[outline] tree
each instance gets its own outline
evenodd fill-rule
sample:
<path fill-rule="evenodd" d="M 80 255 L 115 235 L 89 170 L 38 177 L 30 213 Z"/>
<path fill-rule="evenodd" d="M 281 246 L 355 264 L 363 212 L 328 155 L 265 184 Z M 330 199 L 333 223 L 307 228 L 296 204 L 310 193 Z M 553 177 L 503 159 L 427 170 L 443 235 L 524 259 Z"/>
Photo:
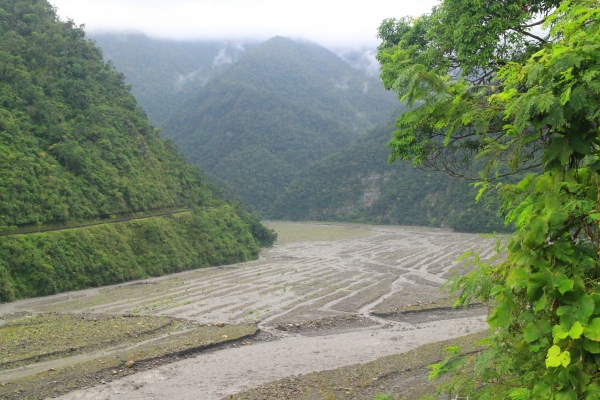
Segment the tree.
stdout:
<path fill-rule="evenodd" d="M 533 172 L 514 185 L 498 183 L 508 223 L 514 222 L 517 228 L 506 249 L 506 259 L 492 266 L 473 259 L 478 268 L 451 281 L 451 289 L 460 293 L 460 305 L 477 298 L 491 304 L 489 348 L 471 364 L 466 358 L 458 362 L 455 355 L 436 367 L 434 375 L 452 364 L 466 373 L 473 365 L 476 379 L 457 379 L 449 387 L 473 398 L 600 399 L 598 383 L 600 359 L 600 286 L 598 281 L 600 200 L 600 80 L 600 2 L 596 0 L 540 1 L 507 0 L 496 2 L 473 0 L 445 0 L 426 17 L 383 21 L 378 33 L 382 41 L 378 53 L 384 86 L 395 91 L 414 108 L 400 117 L 390 143 L 392 160 L 411 159 L 414 163 L 479 180 L 483 189 L 504 175 L 534 168 Z M 543 26 L 542 34 L 530 28 Z"/>

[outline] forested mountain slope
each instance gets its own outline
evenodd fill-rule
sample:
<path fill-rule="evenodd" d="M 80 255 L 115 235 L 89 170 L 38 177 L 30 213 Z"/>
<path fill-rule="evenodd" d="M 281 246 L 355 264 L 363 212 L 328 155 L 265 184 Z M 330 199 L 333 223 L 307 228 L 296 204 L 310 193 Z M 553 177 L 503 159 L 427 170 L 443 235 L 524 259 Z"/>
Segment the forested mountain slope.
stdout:
<path fill-rule="evenodd" d="M 409 163 L 397 162 L 391 166 L 387 162 L 389 150 L 386 146 L 394 123 L 388 123 L 370 131 L 346 148 L 317 162 L 301 173 L 278 199 L 271 216 L 277 218 L 302 220 L 350 221 L 354 222 L 447 227 L 466 232 L 489 232 L 505 230 L 502 217 L 497 216 L 498 202 L 487 203 L 485 199 L 476 205 L 477 189 L 470 187 L 467 181 L 450 178 L 441 173 L 416 169 Z"/>
<path fill-rule="evenodd" d="M 111 61 L 117 70 L 125 74 L 125 81 L 132 86 L 132 91 L 141 107 L 147 114 L 152 124 L 158 126 L 183 102 L 192 96 L 213 77 L 239 58 L 243 53 L 256 45 L 254 42 L 248 41 L 238 43 L 214 41 L 178 41 L 150 38 L 140 34 L 97 33 L 90 36 L 102 50 L 105 61 Z"/>
<path fill-rule="evenodd" d="M 328 50 L 311 43 L 300 43 L 283 37 L 275 37 L 247 52 L 242 58 L 221 74 L 210 81 L 192 98 L 175 111 L 164 124 L 165 136 L 173 139 L 181 150 L 187 154 L 191 160 L 229 184 L 252 206 L 267 214 L 280 191 L 295 177 L 299 170 L 347 145 L 363 131 L 388 119 L 398 106 L 395 97 L 381 88 L 378 81 L 353 68 Z"/>
<path fill-rule="evenodd" d="M 0 300 L 74 289 L 166 272 L 156 261 L 175 249 L 168 244 L 187 247 L 185 261 L 170 270 L 191 268 L 213 262 L 231 262 L 257 256 L 259 238 L 267 243 L 273 240 L 255 217 L 216 198 L 210 185 L 195 167 L 184 162 L 172 144 L 161 139 L 139 107 L 120 73 L 102 61 L 102 52 L 85 38 L 85 32 L 70 22 L 60 22 L 48 1 L 0 0 L 0 233 L 18 232 L 23 225 L 63 224 L 74 221 L 112 219 L 121 214 L 147 214 L 166 209 L 197 210 L 164 224 L 159 217 L 133 223 L 139 229 L 126 229 L 118 223 L 106 227 L 101 240 L 89 240 L 88 228 L 74 234 L 63 231 L 39 235 L 3 236 L 0 240 Z M 210 232 L 210 242 L 199 240 Z M 133 258 L 120 258 L 129 251 Z M 107 239 L 119 237 L 117 243 Z M 70 245 L 78 248 L 65 251 Z"/>

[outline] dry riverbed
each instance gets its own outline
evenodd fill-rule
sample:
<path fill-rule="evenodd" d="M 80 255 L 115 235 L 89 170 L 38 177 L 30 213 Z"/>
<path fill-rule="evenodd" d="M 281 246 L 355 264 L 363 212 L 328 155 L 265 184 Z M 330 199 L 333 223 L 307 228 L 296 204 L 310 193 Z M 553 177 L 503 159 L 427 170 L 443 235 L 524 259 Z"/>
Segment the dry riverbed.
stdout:
<path fill-rule="evenodd" d="M 492 256 L 495 241 L 478 236 L 424 228 L 271 222 L 270 226 L 279 233 L 278 243 L 273 248 L 264 250 L 259 260 L 242 264 L 197 270 L 159 278 L 0 305 L 0 398 L 41 398 L 62 395 L 71 399 L 157 399 L 170 397 L 180 399 L 218 399 L 236 395 L 240 398 L 287 398 L 310 399 L 366 398 L 385 386 L 382 381 L 360 392 L 361 378 L 354 382 L 311 385 L 295 375 L 304 374 L 312 379 L 338 380 L 334 372 L 312 375 L 319 371 L 330 371 L 413 350 L 422 345 L 459 337 L 484 330 L 486 309 L 480 306 L 452 311 L 450 299 L 439 289 L 454 270 L 460 271 L 456 258 L 466 250 L 478 251 L 484 259 Z M 415 370 L 439 359 L 441 352 L 436 346 L 422 351 L 423 357 L 414 356 Z M 281 380 L 276 387 L 294 386 L 298 395 L 281 397 L 266 383 Z M 412 394 L 386 388 L 411 399 Z"/>

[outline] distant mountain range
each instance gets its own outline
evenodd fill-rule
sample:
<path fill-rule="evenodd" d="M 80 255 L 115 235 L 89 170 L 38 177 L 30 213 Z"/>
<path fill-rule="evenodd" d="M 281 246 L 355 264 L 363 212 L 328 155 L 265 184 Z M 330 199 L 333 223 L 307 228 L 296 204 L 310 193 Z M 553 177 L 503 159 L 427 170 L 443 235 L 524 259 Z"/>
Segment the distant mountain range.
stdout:
<path fill-rule="evenodd" d="M 267 214 L 278 195 L 299 171 L 312 163 L 346 146 L 362 132 L 387 120 L 399 106 L 393 94 L 384 91 L 377 80 L 354 68 L 327 49 L 311 43 L 303 43 L 276 36 L 246 53 L 233 65 L 211 80 L 170 115 L 164 123 L 164 136 L 173 140 L 191 160 L 233 187 L 246 203 Z"/>
<path fill-rule="evenodd" d="M 500 231 L 505 229 L 497 212 L 498 204 L 474 204 L 476 191 L 463 181 L 448 178 L 442 174 L 418 170 L 405 163 L 387 164 L 388 150 L 385 146 L 393 129 L 392 117 L 400 114 L 402 108 L 394 94 L 383 90 L 377 78 L 363 70 L 355 68 L 330 51 L 316 44 L 276 37 L 260 44 L 186 43 L 159 41 L 138 36 L 105 35 L 94 37 L 110 59 L 126 73 L 142 107 L 164 127 L 163 136 L 173 140 L 192 162 L 200 166 L 233 197 L 240 199 L 267 218 L 328 220 L 439 226 L 474 232 Z M 363 51 L 344 56 L 355 66 L 361 63 Z M 188 83 L 184 88 L 177 88 L 181 79 Z"/>

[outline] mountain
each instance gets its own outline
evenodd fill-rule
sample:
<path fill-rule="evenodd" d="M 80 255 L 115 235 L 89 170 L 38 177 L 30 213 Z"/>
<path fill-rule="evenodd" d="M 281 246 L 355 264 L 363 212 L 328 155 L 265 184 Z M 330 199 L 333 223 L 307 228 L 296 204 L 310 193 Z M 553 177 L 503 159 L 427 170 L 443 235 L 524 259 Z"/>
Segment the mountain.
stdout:
<path fill-rule="evenodd" d="M 179 107 L 164 123 L 164 136 L 173 139 L 178 146 L 192 161 L 232 186 L 247 203 L 267 215 L 277 196 L 302 168 L 346 146 L 363 131 L 387 120 L 398 106 L 395 96 L 383 90 L 377 80 L 354 68 L 327 49 L 312 43 L 298 42 L 282 37 L 275 37 L 257 46 L 242 56 L 236 63 L 211 80 L 191 98 Z"/>
<path fill-rule="evenodd" d="M 204 41 L 179 41 L 150 38 L 142 34 L 133 34 L 97 33 L 90 36 L 102 50 L 105 61 L 112 63 L 116 69 L 124 74 L 126 83 L 132 85 L 132 91 L 140 105 L 146 112 L 151 123 L 158 127 L 184 101 L 193 95 L 213 77 L 225 69 L 245 52 L 257 44 L 251 41 L 238 42 Z"/>
<path fill-rule="evenodd" d="M 44 0 L 0 0 L 0 301 L 95 286 L 214 264 L 241 261 L 257 257 L 259 244 L 273 243 L 273 234 L 259 223 L 258 216 L 248 214 L 240 206 L 224 202 L 215 195 L 216 188 L 193 166 L 184 161 L 171 142 L 164 141 L 150 124 L 120 74 L 110 65 L 103 63 L 101 51 L 86 39 L 83 29 L 59 20 L 52 6 Z"/>
<path fill-rule="evenodd" d="M 483 232 L 506 231 L 502 219 L 498 214 L 499 204 L 490 196 L 476 205 L 477 190 L 469 185 L 467 181 L 448 177 L 438 172 L 420 170 L 405 162 L 387 163 L 389 151 L 386 146 L 393 128 L 392 121 L 368 132 L 346 148 L 313 164 L 302 172 L 277 199 L 271 217 L 281 219 L 339 221 L 369 223 L 446 227 L 465 232 Z"/>

